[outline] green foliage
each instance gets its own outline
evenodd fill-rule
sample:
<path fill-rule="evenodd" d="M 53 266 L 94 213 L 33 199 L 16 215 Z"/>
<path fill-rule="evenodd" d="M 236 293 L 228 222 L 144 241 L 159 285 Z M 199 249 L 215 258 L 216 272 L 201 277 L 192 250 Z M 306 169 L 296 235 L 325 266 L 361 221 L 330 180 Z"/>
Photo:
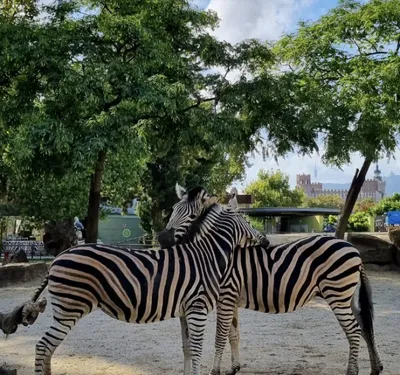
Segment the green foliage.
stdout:
<path fill-rule="evenodd" d="M 343 207 L 344 203 L 343 199 L 338 195 L 323 195 L 313 198 L 307 198 L 305 203 L 305 207 L 316 208 L 336 208 L 340 209 Z"/>
<path fill-rule="evenodd" d="M 263 220 L 259 218 L 254 217 L 250 217 L 249 221 L 252 227 L 254 228 L 260 232 L 264 232 L 265 229 L 263 224 Z"/>
<path fill-rule="evenodd" d="M 326 221 L 326 224 L 335 225 L 336 225 L 338 221 L 338 217 L 335 215 L 329 215 Z"/>
<path fill-rule="evenodd" d="M 393 154 L 396 148 L 400 116 L 400 103 L 397 99 L 400 68 L 398 29 L 398 22 L 400 15 L 400 2 L 396 0 L 375 0 L 366 2 L 350 1 L 341 1 L 339 6 L 313 23 L 301 23 L 297 33 L 284 37 L 276 46 L 275 50 L 281 62 L 290 66 L 291 70 L 286 75 L 288 80 L 292 81 L 293 100 L 299 112 L 299 118 L 310 117 L 304 124 L 310 132 L 322 134 L 325 148 L 324 161 L 339 166 L 350 161 L 350 154 L 356 152 L 373 161 L 383 154 Z"/>
<path fill-rule="evenodd" d="M 400 210 L 400 194 L 396 193 L 389 197 L 386 197 L 379 202 L 373 209 L 373 213 L 375 213 L 375 215 L 382 215 L 390 211 L 395 211 Z"/>
<path fill-rule="evenodd" d="M 348 230 L 354 232 L 364 232 L 368 231 L 370 226 L 369 223 L 369 219 L 370 215 L 368 213 L 364 212 L 356 212 L 350 216 L 348 224 Z"/>
<path fill-rule="evenodd" d="M 242 81 L 232 85 L 221 72 L 204 76 L 203 71 L 218 65 L 226 70 L 237 69 L 244 75 L 267 63 L 271 57 L 268 47 L 252 40 L 234 46 L 216 40 L 206 31 L 217 27 L 217 14 L 196 10 L 185 0 L 149 0 L 138 2 L 114 0 L 106 4 L 99 0 L 83 1 L 77 0 L 46 7 L 49 17 L 44 24 L 32 11 L 29 19 L 6 17 L 0 27 L 0 34 L 3 38 L 0 55 L 0 133 L 2 137 L 0 165 L 0 176 L 6 176 L 9 188 L 8 201 L 20 203 L 26 215 L 33 215 L 40 221 L 82 216 L 87 211 L 89 191 L 93 187 L 92 178 L 100 154 L 105 153 L 104 176 L 100 176 L 102 195 L 110 198 L 110 203 L 120 205 L 129 197 L 141 195 L 143 204 L 147 201 L 149 220 L 142 217 L 148 230 L 161 227 L 162 211 L 170 209 L 175 199 L 173 188 L 176 182 L 189 185 L 200 184 L 222 192 L 231 181 L 242 176 L 247 152 L 253 149 L 258 139 L 252 137 L 255 129 L 237 115 L 241 105 L 239 99 L 248 88 Z"/>
<path fill-rule="evenodd" d="M 258 179 L 252 182 L 246 187 L 245 192 L 254 196 L 254 203 L 253 207 L 299 207 L 304 203 L 305 195 L 303 191 L 297 188 L 293 190 L 290 189 L 289 176 L 280 171 L 272 172 L 261 170 L 258 174 Z"/>
<path fill-rule="evenodd" d="M 372 214 L 376 205 L 376 203 L 374 199 L 372 198 L 365 198 L 356 202 L 353 212 L 355 213 L 360 212 L 364 212 L 370 214 Z"/>

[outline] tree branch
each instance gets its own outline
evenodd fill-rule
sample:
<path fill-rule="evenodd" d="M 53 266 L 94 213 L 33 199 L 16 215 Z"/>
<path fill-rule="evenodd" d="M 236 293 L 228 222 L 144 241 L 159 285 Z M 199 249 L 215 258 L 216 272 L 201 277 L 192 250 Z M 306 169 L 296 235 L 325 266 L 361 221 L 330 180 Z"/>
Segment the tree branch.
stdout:
<path fill-rule="evenodd" d="M 103 6 L 106 11 L 110 14 L 114 14 L 113 13 L 108 6 L 106 2 L 107 1 L 104 1 Z"/>
<path fill-rule="evenodd" d="M 400 48 L 400 35 L 397 40 L 397 45 L 395 50 L 395 54 L 398 55 Z"/>
<path fill-rule="evenodd" d="M 104 109 L 102 109 L 106 112 L 109 112 L 110 109 L 115 106 L 119 104 L 122 100 L 122 96 L 120 95 L 118 95 L 115 99 L 110 102 L 106 102 L 104 105 Z"/>
<path fill-rule="evenodd" d="M 178 110 L 178 114 L 183 114 L 191 110 L 192 109 L 197 108 L 203 103 L 213 101 L 218 99 L 216 97 L 213 97 L 204 99 L 199 98 L 196 103 L 185 108 L 179 111 Z M 139 126 L 138 124 L 140 120 L 160 119 L 166 118 L 168 116 L 164 115 L 162 116 L 154 114 L 145 114 L 132 121 L 136 124 L 135 128 Z"/>
<path fill-rule="evenodd" d="M 185 113 L 189 111 L 194 108 L 198 108 L 202 103 L 204 103 L 212 101 L 216 101 L 217 99 L 217 97 L 210 97 L 212 98 L 203 99 L 199 98 L 196 103 L 188 107 L 187 107 L 181 111 L 178 112 L 181 113 Z"/>

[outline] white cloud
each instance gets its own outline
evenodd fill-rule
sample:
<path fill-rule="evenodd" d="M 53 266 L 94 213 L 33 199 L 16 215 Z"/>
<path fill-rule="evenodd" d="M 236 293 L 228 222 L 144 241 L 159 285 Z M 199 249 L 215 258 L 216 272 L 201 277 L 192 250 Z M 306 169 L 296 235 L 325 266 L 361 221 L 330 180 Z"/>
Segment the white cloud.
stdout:
<path fill-rule="evenodd" d="M 220 20 L 220 26 L 213 34 L 220 39 L 235 43 L 250 38 L 273 41 L 279 39 L 283 33 L 293 31 L 301 17 L 308 14 L 323 13 L 321 8 L 326 5 L 324 0 L 252 0 L 248 1 L 238 0 L 211 0 L 207 8 L 217 11 Z M 353 178 L 356 168 L 361 168 L 363 160 L 359 155 L 353 155 L 350 165 L 343 166 L 342 170 L 327 167 L 322 164 L 320 157 L 316 154 L 310 157 L 303 157 L 292 153 L 283 158 L 278 158 L 278 165 L 273 158 L 263 161 L 261 154 L 250 159 L 253 166 L 247 169 L 247 175 L 243 184 L 235 183 L 239 188 L 243 188 L 248 183 L 256 178 L 258 172 L 261 168 L 268 169 L 281 169 L 284 173 L 289 174 L 291 185 L 296 186 L 296 174 L 305 173 L 311 174 L 313 180 L 315 165 L 317 169 L 317 181 L 324 182 L 349 183 Z M 400 168 L 400 150 L 396 152 L 396 160 L 392 160 L 388 163 L 386 159 L 379 162 L 379 166 L 384 176 L 392 172 L 396 173 Z M 372 178 L 374 168 L 371 167 L 367 177 Z M 235 71 L 230 78 L 235 79 Z M 203 0 L 195 0 L 200 2 Z"/>
<path fill-rule="evenodd" d="M 311 175 L 313 181 L 326 183 L 330 182 L 335 183 L 351 183 L 356 169 L 360 169 L 364 160 L 359 154 L 352 154 L 351 163 L 342 167 L 342 170 L 325 166 L 321 161 L 320 157 L 315 153 L 309 157 L 303 157 L 291 152 L 286 157 L 278 159 L 278 164 L 272 157 L 264 161 L 261 154 L 258 154 L 249 161 L 254 165 L 247 169 L 246 180 L 242 183 L 234 183 L 234 185 L 241 188 L 245 187 L 248 183 L 257 178 L 258 171 L 262 168 L 266 170 L 280 170 L 290 176 L 290 183 L 293 188 L 296 184 L 296 175 L 304 173 Z M 379 166 L 383 176 L 387 176 L 392 172 L 399 175 L 400 165 L 400 149 L 395 154 L 396 160 L 391 160 L 383 159 L 379 161 Z M 372 164 L 366 178 L 372 178 L 375 165 Z M 317 178 L 314 177 L 315 166 L 317 170 Z"/>
<path fill-rule="evenodd" d="M 221 39 L 232 43 L 236 43 L 244 39 L 253 38 L 257 38 L 265 40 L 276 40 L 281 36 L 283 32 L 289 31 L 297 21 L 298 12 L 310 6 L 314 0 L 253 0 L 249 1 L 237 0 L 211 0 L 208 8 L 216 11 L 221 21 L 219 29 L 215 31 L 216 36 Z"/>
<path fill-rule="evenodd" d="M 209 0 L 192 0 L 191 3 L 201 9 L 202 9 L 206 8 L 209 3 Z"/>

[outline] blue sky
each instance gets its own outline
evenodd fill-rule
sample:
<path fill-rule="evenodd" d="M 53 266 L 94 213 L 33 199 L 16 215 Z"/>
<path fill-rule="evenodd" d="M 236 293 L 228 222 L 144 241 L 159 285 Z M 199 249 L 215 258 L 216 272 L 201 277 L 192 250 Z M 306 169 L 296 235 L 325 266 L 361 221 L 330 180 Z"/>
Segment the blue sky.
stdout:
<path fill-rule="evenodd" d="M 295 31 L 300 20 L 315 20 L 339 4 L 337 0 L 191 0 L 198 6 L 204 9 L 208 8 L 216 11 L 220 19 L 220 27 L 214 34 L 220 39 L 235 43 L 247 38 L 257 38 L 263 40 L 278 40 L 283 33 Z M 280 169 L 290 176 L 291 185 L 295 186 L 296 174 L 301 173 L 310 173 L 313 179 L 321 182 L 350 183 L 356 168 L 360 168 L 363 160 L 358 154 L 353 155 L 351 164 L 343 166 L 341 170 L 327 167 L 322 164 L 320 156 L 315 154 L 310 157 L 300 157 L 296 154 L 289 154 L 284 158 L 280 158 L 277 163 L 272 159 L 263 161 L 260 154 L 251 159 L 252 166 L 247 169 L 245 182 L 236 184 L 240 189 L 256 177 L 258 172 L 262 168 L 275 170 Z M 396 154 L 396 160 L 380 160 L 379 165 L 383 175 L 389 175 L 391 171 L 396 174 L 400 174 L 400 150 Z M 367 177 L 372 178 L 374 169 L 372 166 Z M 317 178 L 314 179 L 315 169 L 317 170 Z"/>

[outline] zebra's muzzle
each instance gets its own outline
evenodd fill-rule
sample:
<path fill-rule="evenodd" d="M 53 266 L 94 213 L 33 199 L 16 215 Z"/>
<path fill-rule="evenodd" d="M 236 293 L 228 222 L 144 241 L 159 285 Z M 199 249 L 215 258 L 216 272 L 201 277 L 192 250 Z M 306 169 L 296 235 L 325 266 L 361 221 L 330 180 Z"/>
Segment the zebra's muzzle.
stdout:
<path fill-rule="evenodd" d="M 158 237 L 158 241 L 161 247 L 162 248 L 166 248 L 171 247 L 175 245 L 175 235 L 174 237 L 175 232 L 174 228 L 169 228 L 171 229 L 165 229 L 159 233 Z"/>

